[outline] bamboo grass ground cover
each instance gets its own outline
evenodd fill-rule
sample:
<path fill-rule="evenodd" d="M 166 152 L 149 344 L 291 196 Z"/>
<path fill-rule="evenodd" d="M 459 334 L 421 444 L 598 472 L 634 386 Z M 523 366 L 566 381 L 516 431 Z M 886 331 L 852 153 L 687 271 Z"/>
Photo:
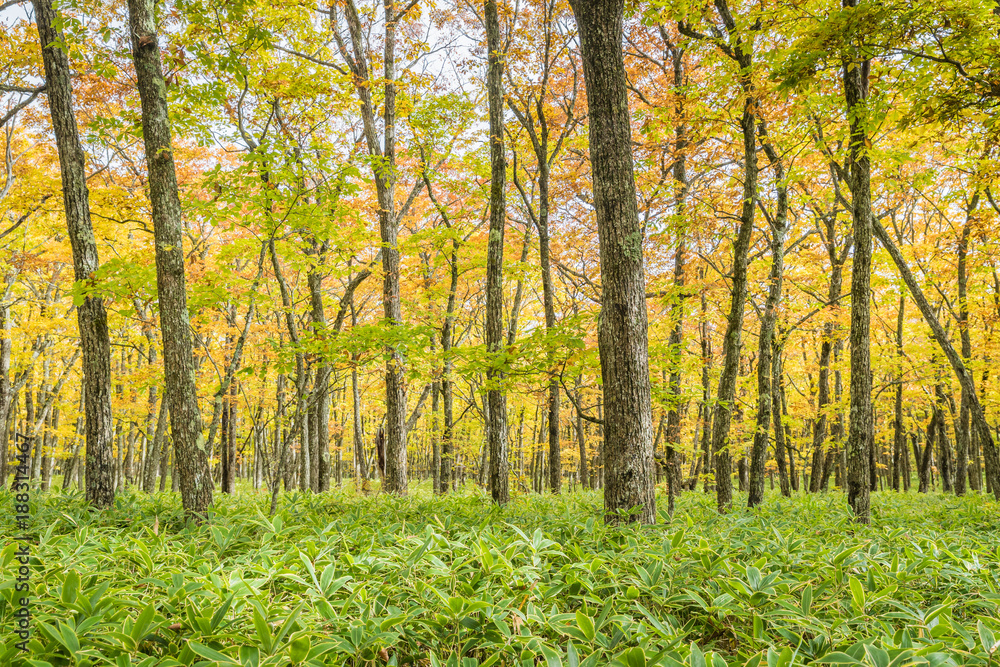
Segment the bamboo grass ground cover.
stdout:
<path fill-rule="evenodd" d="M 982 497 L 876 493 L 871 527 L 852 525 L 842 494 L 769 496 L 762 509 L 716 515 L 713 497 L 697 492 L 680 497 L 675 517 L 652 526 L 605 527 L 600 492 L 519 497 L 501 511 L 473 492 L 434 499 L 423 487 L 409 498 L 357 497 L 346 492 L 282 496 L 277 515 L 268 519 L 266 494 L 219 495 L 209 525 L 185 526 L 177 497 L 126 493 L 111 512 L 91 513 L 78 494 L 49 493 L 35 507 L 32 588 L 33 635 L 26 655 L 14 646 L 16 543 L 2 541 L 0 588 L 0 665 L 195 665 L 203 667 L 242 665 L 404 665 L 687 666 L 844 664 L 889 665 L 1000 665 L 1000 505 Z M 12 522 L 0 518 L 0 535 L 19 534 Z M 3 506 L 14 501 L 2 491 Z"/>

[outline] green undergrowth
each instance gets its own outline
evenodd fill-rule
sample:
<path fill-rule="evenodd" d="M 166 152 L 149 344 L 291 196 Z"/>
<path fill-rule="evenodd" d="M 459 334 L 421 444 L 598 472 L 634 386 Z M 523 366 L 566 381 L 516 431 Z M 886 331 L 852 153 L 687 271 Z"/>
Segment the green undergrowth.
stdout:
<path fill-rule="evenodd" d="M 269 520 L 265 495 L 218 496 L 209 525 L 186 526 L 176 496 L 127 494 L 108 512 L 89 512 L 79 495 L 49 494 L 38 502 L 32 580 L 33 635 L 27 654 L 16 651 L 14 634 L 16 543 L 4 538 L 0 555 L 0 665 L 404 665 L 689 666 L 842 664 L 889 665 L 1000 665 L 1000 505 L 982 497 L 874 494 L 872 526 L 853 525 L 840 493 L 784 499 L 772 494 L 762 508 L 717 516 L 713 497 L 691 492 L 680 499 L 675 517 L 652 526 L 605 527 L 600 493 L 519 497 L 501 511 L 473 493 L 434 499 L 424 489 L 409 498 L 358 498 L 343 492 L 283 495 L 277 515 Z M 0 518 L 0 535 L 18 533 L 7 511 Z M 0 491 L 0 507 L 12 507 L 12 496 Z"/>

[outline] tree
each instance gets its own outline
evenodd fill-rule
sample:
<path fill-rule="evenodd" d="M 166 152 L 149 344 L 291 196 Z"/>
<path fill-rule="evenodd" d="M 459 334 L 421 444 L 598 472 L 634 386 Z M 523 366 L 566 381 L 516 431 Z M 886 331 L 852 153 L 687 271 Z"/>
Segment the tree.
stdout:
<path fill-rule="evenodd" d="M 571 0 L 571 5 L 579 29 L 588 105 L 590 152 L 595 208 L 599 236 L 602 279 L 598 345 L 600 353 L 604 401 L 605 519 L 610 522 L 620 521 L 622 512 L 638 507 L 640 511 L 627 517 L 647 524 L 655 521 L 651 409 L 642 231 L 639 224 L 631 148 L 631 128 L 622 47 L 624 0 Z"/>
<path fill-rule="evenodd" d="M 187 515 L 198 520 L 204 519 L 212 500 L 213 490 L 209 459 L 197 397 L 184 264 L 182 217 L 169 124 L 165 84 L 160 56 L 153 0 L 129 0 L 128 5 L 132 50 L 142 110 L 142 122 L 156 250 L 156 271 L 163 349 L 165 381 L 175 452 L 175 473 L 179 478 L 183 506 Z"/>
<path fill-rule="evenodd" d="M 504 374 L 497 366 L 504 345 L 503 308 L 503 248 L 506 219 L 506 162 L 504 152 L 503 95 L 503 59 L 499 20 L 496 0 L 485 0 L 485 26 L 487 38 L 488 60 L 487 88 L 488 92 L 491 172 L 490 189 L 490 218 L 487 260 L 486 295 L 486 345 L 491 358 L 487 379 L 487 435 L 490 460 L 490 487 L 493 500 L 501 506 L 509 501 L 509 450 L 507 428 L 507 409 L 505 391 L 502 385 Z"/>
<path fill-rule="evenodd" d="M 732 470 L 730 446 L 730 434 L 742 342 L 742 333 L 748 285 L 747 273 L 748 255 L 754 227 L 754 216 L 757 204 L 758 165 L 757 160 L 757 95 L 753 78 L 753 31 L 759 30 L 759 22 L 748 27 L 738 26 L 726 0 L 716 0 L 715 7 L 726 33 L 729 37 L 728 43 L 718 39 L 713 41 L 723 54 L 738 66 L 737 77 L 743 101 L 743 110 L 740 120 L 743 144 L 743 193 L 736 236 L 733 246 L 733 264 L 731 286 L 731 299 L 724 341 L 724 360 L 719 382 L 712 427 L 712 448 L 716 458 L 716 477 L 717 505 L 720 512 L 727 512 L 732 504 Z M 678 26 L 682 33 L 696 39 L 709 40 L 708 36 L 698 32 L 682 21 Z M 716 34 L 722 34 L 717 27 Z"/>
<path fill-rule="evenodd" d="M 758 399 L 749 478 L 748 506 L 753 507 L 763 502 L 765 469 L 771 413 L 776 407 L 773 379 L 774 354 L 777 347 L 775 329 L 781 299 L 784 264 L 784 243 L 788 225 L 787 217 L 788 197 L 785 169 L 780 156 L 766 137 L 766 129 L 762 121 L 760 127 L 763 148 L 772 166 L 777 194 L 777 205 L 774 217 L 767 216 L 771 234 L 770 248 L 772 257 L 769 290 L 761 319 L 758 349 Z M 779 460 L 783 460 L 783 455 L 779 454 Z"/>
<path fill-rule="evenodd" d="M 870 524 L 870 452 L 873 445 L 872 387 L 870 349 L 870 319 L 872 246 L 871 165 L 868 149 L 870 145 L 867 106 L 870 64 L 859 46 L 849 45 L 843 59 L 843 86 L 850 129 L 849 164 L 854 253 L 852 268 L 852 287 L 850 345 L 851 380 L 849 433 L 847 446 L 848 472 L 847 488 L 848 502 L 859 523 Z M 859 0 L 843 0 L 844 8 L 857 8 Z M 852 44 L 861 40 L 862 34 L 847 35 Z"/>
<path fill-rule="evenodd" d="M 337 3 L 331 5 L 331 25 L 338 48 L 352 75 L 360 104 L 364 138 L 371 161 L 378 202 L 383 271 L 383 306 L 386 323 L 394 328 L 403 325 L 400 292 L 400 257 L 398 245 L 399 224 L 409 204 L 397 212 L 395 196 L 397 182 L 396 147 L 396 29 L 415 2 L 397 12 L 394 0 L 383 0 L 384 17 L 383 70 L 384 94 L 381 141 L 378 135 L 375 105 L 372 98 L 372 82 L 360 16 L 353 0 L 345 2 L 345 14 L 351 49 L 341 34 Z M 403 372 L 404 360 L 397 345 L 389 345 L 386 350 L 386 475 L 382 488 L 391 493 L 406 495 L 408 487 L 406 431 L 406 399 Z M 414 192 L 423 184 L 418 179 Z"/>
<path fill-rule="evenodd" d="M 558 27 L 558 3 L 554 0 L 540 0 L 541 18 L 534 14 L 528 19 L 534 23 L 524 28 L 525 38 L 539 48 L 538 79 L 523 85 L 521 91 L 507 67 L 511 90 L 506 99 L 509 107 L 527 134 L 535 160 L 537 187 L 537 207 L 533 203 L 529 193 L 519 178 L 515 154 L 514 182 L 530 218 L 538 231 L 539 266 L 542 285 L 545 328 L 551 335 L 556 327 L 555 288 L 552 277 L 551 229 L 550 220 L 552 216 L 551 171 L 579 121 L 575 114 L 577 94 L 577 72 L 574 59 L 568 58 L 572 73 L 572 87 L 565 99 L 557 101 L 566 117 L 561 128 L 556 128 L 547 107 L 555 96 L 554 87 L 560 60 L 566 57 L 567 44 L 560 42 Z M 560 434 L 560 397 L 559 380 L 553 372 L 548 382 L 548 418 L 549 489 L 554 493 L 560 493 L 562 481 Z M 555 366 L 554 355 L 550 352 L 548 361 L 551 367 Z M 540 44 L 534 29 L 542 30 Z M 524 69 L 536 70 L 530 63 Z"/>
<path fill-rule="evenodd" d="M 80 300 L 77 313 L 83 361 L 86 437 L 86 498 L 94 507 L 109 508 L 114 502 L 114 460 L 112 446 L 112 426 L 110 344 L 107 319 L 103 298 L 93 292 L 93 282 L 100 265 L 91 219 L 85 168 L 85 156 L 80 143 L 72 99 L 71 75 L 65 37 L 58 28 L 59 17 L 50 0 L 33 0 L 35 15 L 43 57 L 49 106 L 59 157 L 66 220 L 73 253 L 74 275 Z"/>

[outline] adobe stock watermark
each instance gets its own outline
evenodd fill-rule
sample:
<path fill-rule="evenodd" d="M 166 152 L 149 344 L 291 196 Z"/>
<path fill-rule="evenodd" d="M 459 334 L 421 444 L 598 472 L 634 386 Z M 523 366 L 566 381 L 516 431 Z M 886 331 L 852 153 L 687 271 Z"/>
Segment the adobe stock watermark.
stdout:
<path fill-rule="evenodd" d="M 21 439 L 16 442 L 17 453 L 15 457 L 17 464 L 13 486 L 15 520 L 21 535 L 12 538 L 21 544 L 15 552 L 15 559 L 18 564 L 16 568 L 14 610 L 14 633 L 21 639 L 14 645 L 23 652 L 28 652 L 28 642 L 31 636 L 30 583 L 30 563 L 32 538 L 29 534 L 30 524 L 30 490 L 29 481 L 30 439 L 17 434 Z"/>

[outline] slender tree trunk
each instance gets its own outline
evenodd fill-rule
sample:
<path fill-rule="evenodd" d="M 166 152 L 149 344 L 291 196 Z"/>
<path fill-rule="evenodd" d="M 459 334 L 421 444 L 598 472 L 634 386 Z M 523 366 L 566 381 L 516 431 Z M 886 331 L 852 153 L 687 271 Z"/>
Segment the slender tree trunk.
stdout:
<path fill-rule="evenodd" d="M 602 280 L 602 297 L 598 339 L 604 392 L 605 517 L 608 522 L 620 521 L 620 512 L 639 506 L 639 513 L 628 518 L 646 523 L 656 522 L 653 469 L 652 428 L 642 235 L 637 208 L 631 144 L 631 127 L 622 46 L 623 0 L 571 0 L 571 4 L 579 30 L 589 113 L 590 151 L 595 209 L 599 234 Z"/>
<path fill-rule="evenodd" d="M 142 109 L 142 123 L 149 177 L 149 185 L 156 251 L 157 280 L 164 358 L 166 393 L 170 408 L 171 427 L 175 450 L 175 473 L 179 478 L 183 506 L 188 516 L 203 519 L 212 502 L 213 490 L 208 455 L 197 398 L 197 390 L 186 292 L 181 209 L 171 144 L 165 85 L 160 58 L 153 0 L 128 0 L 133 54 Z"/>
<path fill-rule="evenodd" d="M 34 0 L 35 19 L 38 27 L 46 78 L 46 89 L 60 163 L 64 205 L 74 264 L 74 277 L 78 282 L 91 280 L 99 267 L 99 258 L 89 210 L 89 197 L 86 183 L 85 158 L 79 139 L 73 108 L 69 61 L 64 47 L 65 38 L 56 27 L 60 20 L 50 0 Z M 83 358 L 83 370 L 86 401 L 86 429 L 87 501 L 97 508 L 110 508 L 114 500 L 112 433 L 110 346 L 106 312 L 102 298 L 95 295 L 86 295 L 77 312 Z"/>
<path fill-rule="evenodd" d="M 900 483 L 902 459 L 906 447 L 905 440 L 905 432 L 903 428 L 903 340 L 905 313 L 905 297 L 901 295 L 899 299 L 897 318 L 896 339 L 896 357 L 898 366 L 897 373 L 897 382 L 895 390 L 894 413 L 894 432 L 892 462 L 892 489 L 898 492 L 900 488 Z"/>
<path fill-rule="evenodd" d="M 441 453 L 440 430 L 440 397 L 441 391 L 440 380 L 433 381 L 432 392 L 432 408 L 431 439 L 432 455 L 431 466 L 432 488 L 434 494 L 441 494 Z"/>
<path fill-rule="evenodd" d="M 777 195 L 777 209 L 771 225 L 771 249 L 772 261 L 769 290 L 760 327 L 758 354 L 758 401 L 750 469 L 748 506 L 753 507 L 763 502 L 765 469 L 772 410 L 776 411 L 773 389 L 773 357 L 776 353 L 775 326 L 781 301 L 784 260 L 784 244 L 787 225 L 787 190 L 783 165 L 776 150 L 765 139 L 763 148 L 772 165 Z M 761 139 L 767 138 L 763 121 L 760 126 Z"/>
<path fill-rule="evenodd" d="M 683 350 L 683 329 L 686 240 L 686 198 L 689 185 L 686 170 L 686 153 L 688 146 L 685 103 L 685 89 L 686 79 L 683 48 L 668 44 L 673 68 L 673 85 L 675 97 L 675 110 L 678 120 L 674 130 L 674 161 L 672 175 L 675 185 L 675 207 L 678 224 L 678 242 L 675 250 L 673 284 L 675 292 L 671 306 L 670 319 L 672 326 L 669 340 L 670 360 L 670 376 L 668 385 L 669 401 L 666 428 L 666 461 L 669 485 L 668 514 L 673 516 L 676 492 L 680 487 L 680 477 L 679 452 L 681 436 L 681 391 L 682 387 L 681 358 Z"/>
<path fill-rule="evenodd" d="M 315 422 L 313 428 L 315 448 L 314 458 L 315 478 L 314 491 L 319 492 L 330 491 L 330 450 L 329 443 L 330 389 L 329 385 L 331 372 L 330 366 L 324 362 L 316 370 L 313 394 L 313 401 L 315 408 Z M 308 277 L 311 303 L 311 313 L 314 333 L 319 336 L 328 329 L 322 297 L 322 277 L 317 270 L 311 270 Z M 321 247 L 321 257 L 325 252 L 325 247 Z"/>
<path fill-rule="evenodd" d="M 8 299 L 16 274 L 11 270 L 5 277 L 5 287 L 4 294 L 0 295 L 0 489 L 6 486 L 8 460 L 11 408 L 13 404 L 14 394 L 10 376 L 12 341 L 12 325 L 10 316 Z M 85 388 L 81 387 L 81 396 Z"/>
<path fill-rule="evenodd" d="M 771 411 L 774 429 L 775 457 L 779 475 L 779 485 L 782 496 L 791 497 L 791 483 L 786 461 L 786 449 L 785 434 L 782 421 L 781 399 L 783 370 L 783 340 L 779 343 L 776 336 L 772 361 L 771 389 L 772 401 Z"/>
<path fill-rule="evenodd" d="M 968 268 L 967 263 L 969 241 L 971 234 L 975 210 L 978 206 L 980 195 L 976 192 L 969 203 L 966 213 L 966 218 L 958 245 L 958 305 L 959 313 L 958 324 L 961 342 L 961 352 L 964 363 L 969 363 L 972 354 L 971 339 L 969 328 L 968 289 Z M 965 495 L 968 483 L 968 456 L 970 441 L 970 418 L 969 399 L 963 387 L 958 420 L 955 425 L 956 452 L 954 488 L 956 496 Z"/>
<path fill-rule="evenodd" d="M 709 493 L 713 488 L 712 480 L 714 475 L 713 456 L 711 448 L 711 432 L 712 418 L 710 374 L 712 357 L 711 340 L 708 328 L 707 303 L 706 289 L 702 288 L 700 296 L 700 320 L 699 324 L 701 359 L 701 382 L 702 396 L 699 408 L 699 419 L 701 426 L 701 448 L 704 459 L 704 469 L 705 479 L 703 487 L 704 493 Z M 699 275 L 699 280 L 704 281 L 706 271 L 702 268 Z"/>
<path fill-rule="evenodd" d="M 581 481 L 581 485 L 585 484 L 589 477 L 586 439 L 582 415 L 580 411 L 577 410 L 575 426 L 578 442 L 580 460 L 579 469 L 579 477 Z M 576 378 L 576 401 L 577 405 L 582 405 L 582 373 Z M 522 421 L 523 419 L 523 407 L 522 409 Z"/>
<path fill-rule="evenodd" d="M 848 468 L 848 502 L 854 513 L 856 521 L 863 524 L 870 523 L 869 453 L 873 445 L 872 385 L 870 357 L 870 321 L 872 233 L 871 191 L 867 103 L 869 60 L 852 58 L 845 61 L 843 67 L 843 84 L 850 129 L 849 162 L 854 244 L 852 276 L 851 328 L 850 333 L 851 357 L 850 418 L 847 448 Z M 844 7 L 856 7 L 858 0 L 843 0 Z"/>
<path fill-rule="evenodd" d="M 751 74 L 752 63 L 749 50 L 744 52 L 742 42 L 738 41 L 735 52 L 740 69 L 740 85 L 745 98 L 743 111 L 740 123 L 743 137 L 744 176 L 743 199 L 738 230 L 733 249 L 733 262 L 731 300 L 724 342 L 724 358 L 714 413 L 712 439 L 715 457 L 717 504 L 719 512 L 727 512 L 732 506 L 732 468 L 730 448 L 730 431 L 742 341 L 742 333 L 747 291 L 747 260 L 753 229 L 757 197 L 756 110 L 757 101 Z"/>

